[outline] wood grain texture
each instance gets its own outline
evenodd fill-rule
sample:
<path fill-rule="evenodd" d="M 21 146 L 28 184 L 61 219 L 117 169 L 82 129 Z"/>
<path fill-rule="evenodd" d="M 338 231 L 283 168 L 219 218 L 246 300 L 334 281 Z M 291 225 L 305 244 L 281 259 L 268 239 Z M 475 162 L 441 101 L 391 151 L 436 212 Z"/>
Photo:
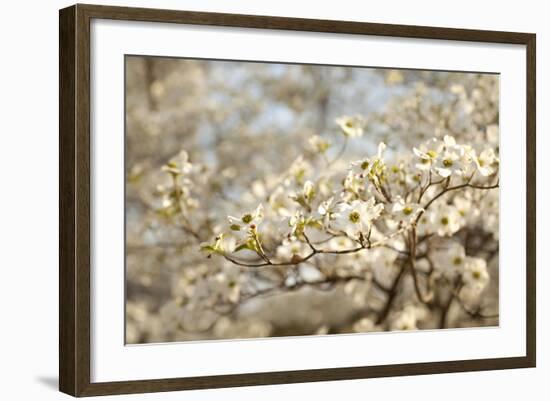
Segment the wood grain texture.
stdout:
<path fill-rule="evenodd" d="M 527 272 L 526 285 L 526 292 L 527 296 L 526 309 L 527 358 L 532 366 L 536 366 L 536 35 L 530 35 L 526 44 L 527 50 L 527 69 L 526 83 L 527 91 L 527 119 L 526 124 L 527 158 L 527 164 L 526 181 L 527 185 L 526 204 L 527 208 L 526 227 L 526 268 Z"/>
<path fill-rule="evenodd" d="M 535 265 L 536 245 L 536 160 L 536 92 L 536 39 L 534 34 L 354 22 L 211 13 L 87 5 L 76 5 L 59 11 L 60 37 L 60 95 L 59 110 L 60 128 L 59 141 L 60 159 L 59 214 L 60 218 L 59 251 L 60 257 L 59 306 L 60 312 L 59 335 L 59 386 L 61 391 L 74 396 L 84 396 L 273 384 L 370 378 L 395 376 L 534 367 L 536 362 L 536 269 Z M 447 40 L 505 43 L 525 45 L 527 50 L 527 245 L 527 299 L 526 346 L 527 354 L 523 357 L 359 367 L 339 368 L 166 379 L 95 383 L 90 382 L 90 93 L 90 18 L 266 29 L 270 29 Z"/>
<path fill-rule="evenodd" d="M 73 395 L 75 391 L 75 375 L 76 365 L 74 355 L 76 348 L 75 340 L 76 336 L 75 330 L 76 316 L 75 312 L 76 290 L 74 283 L 75 273 L 75 193 L 75 168 L 74 164 L 75 156 L 75 115 L 74 111 L 76 102 L 75 77 L 75 38 L 73 34 L 75 27 L 75 7 L 61 11 L 59 23 L 60 28 L 59 41 L 60 52 L 59 69 L 59 152 L 60 156 L 59 165 L 59 359 L 59 389 Z"/>

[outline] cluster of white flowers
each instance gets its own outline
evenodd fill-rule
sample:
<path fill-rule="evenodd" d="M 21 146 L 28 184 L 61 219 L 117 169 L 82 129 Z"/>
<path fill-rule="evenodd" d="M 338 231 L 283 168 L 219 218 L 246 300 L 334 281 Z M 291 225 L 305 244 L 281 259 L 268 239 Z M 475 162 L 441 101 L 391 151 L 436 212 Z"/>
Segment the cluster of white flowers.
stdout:
<path fill-rule="evenodd" d="M 380 143 L 376 154 L 350 163 L 343 172 L 318 172 L 303 158 L 297 159 L 267 197 L 269 208 L 264 210 L 262 204 L 238 217 L 228 216 L 228 229 L 221 232 L 213 243 L 203 243 L 203 250 L 220 255 L 232 263 L 246 267 L 295 266 L 312 264 L 318 270 L 317 279 L 322 280 L 335 274 L 342 277 L 358 275 L 360 282 L 374 280 L 386 291 L 398 280 L 405 265 L 412 264 L 418 304 L 429 303 L 433 299 L 424 297 L 416 276 L 425 257 L 431 265 L 427 286 L 440 275 L 449 283 L 460 283 L 458 294 L 464 301 L 479 298 L 490 279 L 484 258 L 468 255 L 464 246 L 460 243 L 461 231 L 465 226 L 490 221 L 498 222 L 498 211 L 493 195 L 497 196 L 499 159 L 494 148 L 479 151 L 471 146 L 457 143 L 453 137 L 446 136 L 441 140 L 433 138 L 412 149 L 411 153 L 389 162 L 385 154 L 386 144 Z M 392 316 L 390 330 L 416 329 L 423 316 L 423 309 L 411 304 Z M 363 135 L 364 118 L 344 116 L 335 120 L 344 136 L 349 139 Z M 337 269 L 321 266 L 314 260 L 332 256 L 342 266 L 363 264 L 363 268 Z M 418 248 L 427 247 L 435 238 L 452 239 L 445 248 L 434 248 L 418 259 Z M 356 331 L 374 330 L 379 325 L 370 318 L 364 318 L 353 326 Z M 328 148 L 327 142 L 316 136 L 310 140 L 310 147 L 323 156 Z M 301 280 L 288 268 L 286 282 L 296 286 Z M 487 224 L 485 230 L 498 239 L 498 225 Z M 480 209 L 484 202 L 492 202 L 485 215 L 480 219 Z M 349 285 L 357 286 L 358 281 L 350 281 Z"/>
<path fill-rule="evenodd" d="M 184 149 L 162 166 L 162 171 L 168 174 L 162 184 L 157 185 L 157 191 L 160 195 L 162 200 L 161 205 L 156 211 L 160 214 L 167 217 L 177 216 L 180 213 L 187 214 L 189 211 L 198 207 L 198 200 L 192 196 L 193 180 L 195 175 L 201 171 L 203 167 L 199 165 L 190 163 L 188 154 Z"/>
<path fill-rule="evenodd" d="M 453 175 L 464 177 L 468 177 L 476 172 L 476 171 L 484 177 L 493 175 L 498 168 L 499 160 L 492 148 L 485 149 L 477 155 L 476 150 L 468 145 L 458 145 L 452 136 L 446 135 L 442 141 L 435 138 L 425 143 L 419 148 L 413 148 L 414 153 L 419 159 L 416 166 L 419 170 L 428 171 L 432 171 L 445 179 Z"/>

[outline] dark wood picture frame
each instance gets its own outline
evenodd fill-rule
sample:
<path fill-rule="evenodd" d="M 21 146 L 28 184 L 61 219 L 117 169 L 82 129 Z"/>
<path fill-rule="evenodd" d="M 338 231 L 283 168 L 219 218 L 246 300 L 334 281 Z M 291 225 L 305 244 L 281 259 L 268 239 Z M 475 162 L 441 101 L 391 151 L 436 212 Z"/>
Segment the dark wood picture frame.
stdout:
<path fill-rule="evenodd" d="M 229 14 L 85 5 L 79 4 L 60 10 L 59 21 L 60 32 L 59 109 L 60 139 L 59 192 L 60 258 L 59 317 L 59 391 L 75 396 L 86 396 L 242 386 L 366 378 L 533 367 L 536 363 L 536 221 L 536 167 L 535 163 L 536 135 L 535 127 L 536 115 L 536 34 L 381 24 Z M 90 162 L 90 22 L 92 18 L 220 26 L 399 37 L 517 44 L 526 46 L 527 96 L 527 163 L 526 270 L 526 356 L 517 357 L 358 367 L 273 372 L 180 378 L 92 383 L 90 379 Z"/>

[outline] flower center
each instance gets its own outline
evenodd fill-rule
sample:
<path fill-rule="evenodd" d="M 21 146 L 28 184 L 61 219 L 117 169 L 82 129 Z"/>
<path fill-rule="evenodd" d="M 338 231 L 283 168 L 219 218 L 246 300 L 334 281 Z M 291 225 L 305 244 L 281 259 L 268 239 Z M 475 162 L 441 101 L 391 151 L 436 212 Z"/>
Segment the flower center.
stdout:
<path fill-rule="evenodd" d="M 349 214 L 349 219 L 352 223 L 356 224 L 358 223 L 360 219 L 360 214 L 356 211 L 354 211 Z"/>
<path fill-rule="evenodd" d="M 346 127 L 349 128 L 353 128 L 353 122 L 351 121 L 347 121 L 345 124 Z"/>
<path fill-rule="evenodd" d="M 408 206 L 403 209 L 403 213 L 406 215 L 410 215 L 412 213 L 413 209 L 409 206 Z"/>
<path fill-rule="evenodd" d="M 246 224 L 250 223 L 253 219 L 252 215 L 250 214 L 246 214 L 242 216 L 242 221 Z"/>
<path fill-rule="evenodd" d="M 455 257 L 453 261 L 454 266 L 455 265 L 459 265 L 462 264 L 463 260 L 461 257 Z"/>
<path fill-rule="evenodd" d="M 477 280 L 479 280 L 481 277 L 481 273 L 478 271 L 474 271 L 472 274 L 473 278 Z"/>
<path fill-rule="evenodd" d="M 486 162 L 482 159 L 478 158 L 478 163 L 480 167 L 484 167 L 485 163 Z"/>
<path fill-rule="evenodd" d="M 453 161 L 449 159 L 445 159 L 444 161 L 443 159 L 443 165 L 446 167 L 451 167 L 453 165 Z"/>
<path fill-rule="evenodd" d="M 448 225 L 449 221 L 448 217 L 442 217 L 440 222 L 441 222 L 442 225 Z"/>
<path fill-rule="evenodd" d="M 427 155 L 431 158 L 433 159 L 434 158 L 438 155 L 437 154 L 435 151 L 431 150 L 429 150 L 428 152 L 427 150 Z"/>
<path fill-rule="evenodd" d="M 366 170 L 369 166 L 369 162 L 367 161 L 363 161 L 361 164 L 361 169 Z"/>

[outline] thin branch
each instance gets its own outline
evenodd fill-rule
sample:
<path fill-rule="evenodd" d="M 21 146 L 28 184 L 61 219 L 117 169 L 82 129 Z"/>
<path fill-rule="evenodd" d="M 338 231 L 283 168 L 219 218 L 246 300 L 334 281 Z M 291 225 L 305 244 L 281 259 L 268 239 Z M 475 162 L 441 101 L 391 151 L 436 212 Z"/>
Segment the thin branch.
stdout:
<path fill-rule="evenodd" d="M 460 291 L 463 287 L 463 283 L 460 283 L 453 291 L 454 297 L 462 310 L 472 318 L 477 319 L 491 319 L 499 317 L 499 313 L 493 314 L 485 314 L 481 312 L 481 307 L 479 307 L 475 310 L 472 310 L 464 303 L 460 297 Z"/>
<path fill-rule="evenodd" d="M 432 291 L 428 288 L 428 295 L 423 295 L 420 287 L 417 273 L 416 268 L 416 245 L 417 243 L 416 228 L 413 226 L 410 232 L 409 239 L 409 264 L 411 273 L 413 280 L 415 291 L 418 298 L 422 303 L 427 304 L 431 303 L 434 295 Z"/>
<path fill-rule="evenodd" d="M 487 186 L 483 186 L 471 184 L 468 181 L 467 183 L 451 187 L 447 187 L 440 192 L 424 205 L 422 210 L 419 212 L 415 222 L 418 223 L 418 222 L 425 211 L 438 199 L 442 196 L 449 192 L 460 189 L 469 187 L 471 188 L 485 190 L 494 189 L 499 187 L 499 180 L 497 180 L 496 184 Z"/>
<path fill-rule="evenodd" d="M 327 167 L 329 167 L 333 165 L 336 161 L 342 157 L 346 150 L 348 142 L 348 138 L 347 135 L 344 139 L 344 140 L 343 144 L 338 154 L 328 163 Z"/>
<path fill-rule="evenodd" d="M 293 266 L 298 265 L 307 261 L 319 254 L 323 254 L 342 255 L 355 253 L 366 249 L 370 249 L 383 246 L 385 245 L 386 241 L 406 231 L 409 228 L 401 228 L 401 229 L 393 233 L 387 237 L 376 242 L 371 242 L 367 239 L 367 244 L 363 244 L 360 246 L 354 248 L 341 250 L 319 249 L 314 246 L 305 233 L 302 234 L 311 250 L 309 254 L 299 260 L 294 258 L 288 261 L 279 262 L 275 262 L 266 257 L 265 262 L 256 263 L 252 263 L 234 258 L 225 253 L 221 254 L 225 259 L 237 265 L 245 267 L 254 267 L 279 266 Z"/>
<path fill-rule="evenodd" d="M 387 318 L 392 307 L 396 297 L 398 293 L 398 287 L 402 278 L 406 266 L 406 262 L 403 262 L 399 271 L 397 275 L 392 284 L 391 288 L 389 289 L 387 299 L 385 304 L 377 319 L 376 324 L 382 324 Z"/>

